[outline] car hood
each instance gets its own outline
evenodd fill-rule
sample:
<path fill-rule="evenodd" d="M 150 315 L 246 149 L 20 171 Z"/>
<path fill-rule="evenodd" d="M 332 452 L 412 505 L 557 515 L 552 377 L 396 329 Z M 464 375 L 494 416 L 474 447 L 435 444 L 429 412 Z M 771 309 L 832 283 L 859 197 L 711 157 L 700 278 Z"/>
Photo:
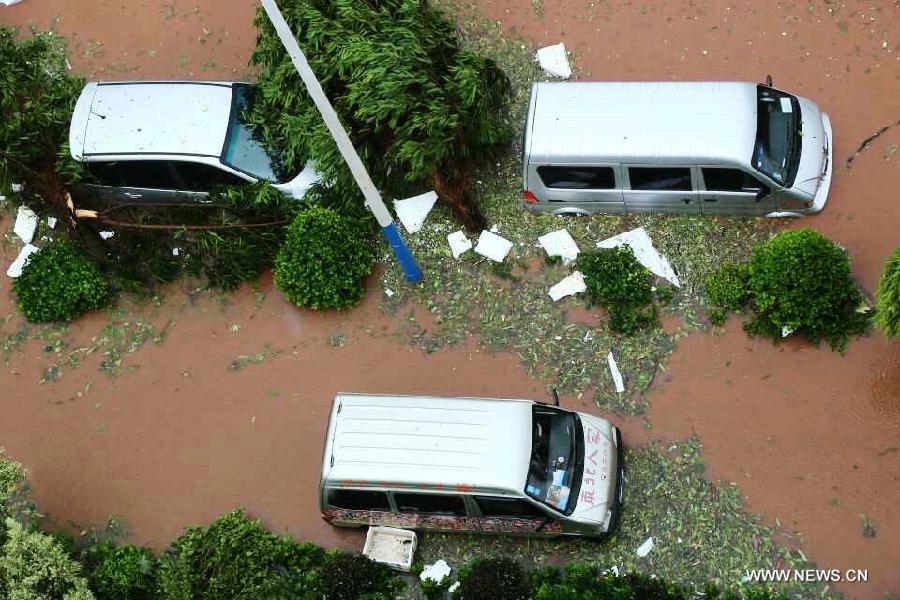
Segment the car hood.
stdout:
<path fill-rule="evenodd" d="M 612 428 L 608 422 L 602 419 L 579 413 L 584 433 L 584 464 L 580 491 L 572 517 L 582 521 L 605 522 L 615 489 L 615 479 L 617 475 L 617 459 Z"/>
<path fill-rule="evenodd" d="M 816 104 L 804 98 L 798 98 L 801 107 L 802 129 L 802 142 L 800 163 L 792 188 L 812 198 L 813 198 L 820 185 L 827 155 L 827 143 L 821 112 Z"/>

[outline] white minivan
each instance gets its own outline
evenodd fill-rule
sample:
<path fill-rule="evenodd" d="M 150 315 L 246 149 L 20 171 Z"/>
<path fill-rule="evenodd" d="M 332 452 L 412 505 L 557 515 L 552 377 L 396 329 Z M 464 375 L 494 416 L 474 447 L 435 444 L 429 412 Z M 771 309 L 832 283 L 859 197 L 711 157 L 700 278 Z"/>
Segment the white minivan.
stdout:
<path fill-rule="evenodd" d="M 322 518 L 333 525 L 352 527 L 380 525 L 426 530 L 539 535 L 605 536 L 616 527 L 623 491 L 623 446 L 620 430 L 601 418 L 529 400 L 340 394 L 334 399 L 325 445 L 320 488 Z"/>
<path fill-rule="evenodd" d="M 772 88 L 770 79 L 767 85 L 735 82 L 583 82 L 537 83 L 533 85 L 523 144 L 524 205 L 527 209 L 562 214 L 629 213 L 657 212 L 702 215 L 798 216 L 820 212 L 826 203 L 832 175 L 832 130 L 829 117 L 810 100 Z"/>

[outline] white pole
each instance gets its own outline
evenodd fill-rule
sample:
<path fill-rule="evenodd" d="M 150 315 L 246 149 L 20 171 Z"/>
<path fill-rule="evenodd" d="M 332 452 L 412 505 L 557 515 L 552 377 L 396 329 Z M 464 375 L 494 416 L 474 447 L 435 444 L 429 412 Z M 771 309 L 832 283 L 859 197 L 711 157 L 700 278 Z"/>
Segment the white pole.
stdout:
<path fill-rule="evenodd" d="M 365 199 L 365 205 L 370 209 L 394 250 L 400 262 L 407 279 L 412 282 L 418 282 L 421 277 L 421 272 L 415 262 L 382 199 L 331 104 L 276 3 L 275 0 L 261 0 L 262 5 L 274 27 L 277 34 L 306 86 L 307 90 L 322 116 L 325 123 L 337 145 Z"/>

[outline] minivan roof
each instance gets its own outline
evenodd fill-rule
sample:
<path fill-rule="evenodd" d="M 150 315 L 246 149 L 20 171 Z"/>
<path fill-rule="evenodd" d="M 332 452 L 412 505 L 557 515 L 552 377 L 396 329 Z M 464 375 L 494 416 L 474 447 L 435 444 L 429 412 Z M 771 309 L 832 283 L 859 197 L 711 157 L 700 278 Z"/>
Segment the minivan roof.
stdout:
<path fill-rule="evenodd" d="M 72 155 L 76 160 L 87 160 L 96 155 L 160 154 L 217 157 L 221 155 L 227 131 L 232 102 L 233 82 L 145 81 L 93 82 L 87 84 L 77 102 L 70 127 L 70 147 Z"/>
<path fill-rule="evenodd" d="M 328 435 L 323 473 L 325 482 L 333 485 L 392 488 L 440 489 L 458 491 L 496 491 L 516 493 L 524 491 L 531 451 L 533 401 L 435 397 L 340 394 L 335 399 Z"/>
<path fill-rule="evenodd" d="M 582 164 L 601 161 L 623 163 L 718 164 L 749 165 L 756 136 L 757 120 L 756 84 L 735 82 L 540 82 L 533 85 L 529 126 L 526 138 L 526 160 L 551 164 Z"/>

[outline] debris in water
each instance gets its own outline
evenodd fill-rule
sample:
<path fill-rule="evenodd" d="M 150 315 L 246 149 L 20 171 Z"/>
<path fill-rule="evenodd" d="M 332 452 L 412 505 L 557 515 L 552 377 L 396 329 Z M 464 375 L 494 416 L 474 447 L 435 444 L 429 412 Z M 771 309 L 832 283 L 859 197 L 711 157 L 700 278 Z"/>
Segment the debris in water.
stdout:
<path fill-rule="evenodd" d="M 7 270 L 7 277 L 16 278 L 20 276 L 23 268 L 31 255 L 39 251 L 39 248 L 30 244 L 26 244 L 22 249 L 19 254 Z"/>
<path fill-rule="evenodd" d="M 26 245 L 32 242 L 38 223 L 38 218 L 35 212 L 27 206 L 20 205 L 17 212 L 16 220 L 14 226 L 14 232 Z"/>
<path fill-rule="evenodd" d="M 576 271 L 550 288 L 549 295 L 554 302 L 559 300 L 564 297 L 577 294 L 586 291 L 586 286 L 583 275 L 580 271 Z"/>
<path fill-rule="evenodd" d="M 614 248 L 626 245 L 630 247 L 638 261 L 656 275 L 667 280 L 675 286 L 680 287 L 679 279 L 666 258 L 659 253 L 654 247 L 651 239 L 642 226 L 633 230 L 620 234 L 597 243 L 597 248 Z"/>
<path fill-rule="evenodd" d="M 575 241 L 566 229 L 561 229 L 546 234 L 538 238 L 539 243 L 544 249 L 549 257 L 561 257 L 564 265 L 572 263 L 577 257 L 579 253 L 579 249 Z"/>
<path fill-rule="evenodd" d="M 48 218 L 47 216 L 47 224 L 50 229 L 55 229 L 55 227 L 57 223 L 58 222 L 56 217 L 49 216 Z"/>
<path fill-rule="evenodd" d="M 503 262 L 506 257 L 513 246 L 512 242 L 490 231 L 484 230 L 480 235 L 477 244 L 475 248 L 475 252 L 496 262 Z"/>
<path fill-rule="evenodd" d="M 471 249 L 473 246 L 472 242 L 468 239 L 463 231 L 459 230 L 448 235 L 447 240 L 454 258 L 457 259 L 464 253 Z"/>
<path fill-rule="evenodd" d="M 555 45 L 544 47 L 537 50 L 537 58 L 542 69 L 550 75 L 564 79 L 569 79 L 572 73 L 565 48 L 563 42 Z"/>
<path fill-rule="evenodd" d="M 609 368 L 615 387 L 617 393 L 623 393 L 625 389 L 622 375 L 618 367 L 612 351 L 610 351 L 607 356 L 607 360 Z"/>
<path fill-rule="evenodd" d="M 652 537 L 650 537 L 642 544 L 637 548 L 636 553 L 641 558 L 645 557 L 651 552 L 654 547 L 654 541 Z"/>
<path fill-rule="evenodd" d="M 437 195 L 435 191 L 431 191 L 424 194 L 402 200 L 394 200 L 394 207 L 399 219 L 409 233 L 415 233 L 420 230 L 429 214 L 437 201 Z"/>
<path fill-rule="evenodd" d="M 111 238 L 115 235 L 115 232 L 109 231 L 100 231 L 99 234 L 100 238 L 104 240 L 107 240 Z"/>
<path fill-rule="evenodd" d="M 439 585 L 451 573 L 451 569 L 448 563 L 442 559 L 438 559 L 435 563 L 425 566 L 420 574 L 420 579 L 423 581 L 430 580 Z"/>
<path fill-rule="evenodd" d="M 391 289 L 386 287 L 384 290 L 387 297 L 391 297 L 396 293 Z"/>

